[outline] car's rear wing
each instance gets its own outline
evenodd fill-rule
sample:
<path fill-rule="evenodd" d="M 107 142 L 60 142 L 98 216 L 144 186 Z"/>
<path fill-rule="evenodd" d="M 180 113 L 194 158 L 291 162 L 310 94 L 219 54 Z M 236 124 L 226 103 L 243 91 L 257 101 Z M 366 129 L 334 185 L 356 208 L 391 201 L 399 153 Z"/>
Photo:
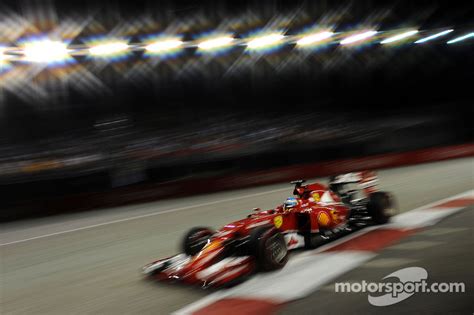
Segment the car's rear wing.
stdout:
<path fill-rule="evenodd" d="M 377 190 L 378 179 L 377 175 L 375 171 L 360 171 L 358 172 L 354 172 L 332 176 L 330 177 L 329 184 L 331 188 L 335 187 L 339 187 L 344 185 L 353 183 L 358 185 L 359 189 L 364 191 L 365 193 L 369 194 Z"/>

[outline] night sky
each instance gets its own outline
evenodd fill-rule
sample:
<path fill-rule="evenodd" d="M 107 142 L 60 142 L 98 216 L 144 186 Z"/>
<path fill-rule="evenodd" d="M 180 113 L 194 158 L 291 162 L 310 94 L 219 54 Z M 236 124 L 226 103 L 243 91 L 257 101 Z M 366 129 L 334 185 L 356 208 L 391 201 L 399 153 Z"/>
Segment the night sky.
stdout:
<path fill-rule="evenodd" d="M 380 45 L 366 45 L 358 49 L 344 50 L 336 45 L 304 55 L 287 46 L 257 59 L 248 55 L 240 47 L 227 54 L 206 59 L 189 50 L 171 60 L 135 73 L 125 79 L 122 72 L 148 60 L 136 53 L 126 60 L 111 63 L 96 73 L 107 88 L 91 92 L 57 85 L 48 88 L 48 97 L 41 99 L 23 99 L 18 92 L 4 91 L 2 99 L 2 121 L 8 121 L 7 128 L 24 125 L 25 119 L 32 124 L 50 119 L 61 125 L 57 118 L 65 115 L 77 118 L 78 124 L 91 118 L 123 113 L 134 115 L 158 115 L 177 111 L 191 115 L 206 113 L 246 111 L 250 113 L 285 112 L 313 109 L 322 111 L 366 113 L 376 115 L 397 111 L 454 111 L 469 115 L 472 111 L 472 84 L 474 77 L 473 42 L 447 46 L 443 40 L 425 45 L 410 44 L 387 48 Z M 87 37 L 113 28 L 121 23 L 135 24 L 135 32 L 131 37 L 133 42 L 140 32 L 147 33 L 159 32 L 172 22 L 183 21 L 180 29 L 186 38 L 209 31 L 223 23 L 230 21 L 231 28 L 244 34 L 279 19 L 290 35 L 317 21 L 333 21 L 338 32 L 356 29 L 363 25 L 376 25 L 382 30 L 402 28 L 415 25 L 420 29 L 456 28 L 456 34 L 474 30 L 472 6 L 455 6 L 446 2 L 424 1 L 400 1 L 396 2 L 368 1 L 339 2 L 335 1 L 124 1 L 106 1 L 99 3 L 88 1 L 7 1 L 3 3 L 3 14 L 15 14 L 34 20 L 39 29 L 46 31 L 67 17 L 78 20 L 90 18 L 101 26 L 97 28 L 85 28 L 77 37 Z M 78 63 L 93 69 L 92 61 L 79 59 Z M 50 24 L 43 22 L 48 14 L 55 17 Z M 242 60 L 245 65 L 235 69 L 236 60 Z M 49 69 L 45 69 L 44 76 L 50 78 Z"/>

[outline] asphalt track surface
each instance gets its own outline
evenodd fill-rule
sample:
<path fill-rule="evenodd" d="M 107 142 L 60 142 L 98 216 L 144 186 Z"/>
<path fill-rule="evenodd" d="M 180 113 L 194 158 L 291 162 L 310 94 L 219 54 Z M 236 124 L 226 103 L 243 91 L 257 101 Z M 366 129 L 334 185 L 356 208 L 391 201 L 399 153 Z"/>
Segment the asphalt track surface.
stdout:
<path fill-rule="evenodd" d="M 0 229 L 0 251 L 1 265 L 0 294 L 0 314 L 82 314 L 86 313 L 105 314 L 169 314 L 207 295 L 210 291 L 180 286 L 159 284 L 144 280 L 138 272 L 141 266 L 156 258 L 165 257 L 176 253 L 183 234 L 192 226 L 204 226 L 219 227 L 230 221 L 242 218 L 255 207 L 271 208 L 280 203 L 291 194 L 292 188 L 287 183 L 150 203 L 145 204 L 1 224 Z M 401 213 L 474 188 L 474 158 L 460 159 L 379 171 L 381 189 L 393 192 L 398 197 Z M 311 296 L 291 305 L 288 312 L 308 311 L 308 305 L 315 297 Z M 472 248 L 465 248 L 472 259 Z"/>
<path fill-rule="evenodd" d="M 474 208 L 470 207 L 454 215 L 448 217 L 440 223 L 411 236 L 383 250 L 371 260 L 333 280 L 320 289 L 303 299 L 291 302 L 285 305 L 276 313 L 281 315 L 300 314 L 409 314 L 415 313 L 424 314 L 473 314 L 474 308 L 473 296 L 474 284 L 474 276 L 472 270 L 474 263 L 474 257 L 473 253 L 474 243 L 473 233 L 474 229 Z M 367 302 L 369 293 L 365 292 L 349 293 L 336 292 L 335 283 L 362 283 L 362 281 L 379 283 L 386 276 L 396 271 L 408 267 L 422 267 L 428 272 L 428 283 L 464 283 L 466 291 L 461 293 L 451 292 L 445 293 L 417 292 L 406 300 L 392 305 L 381 307 L 374 306 Z"/>

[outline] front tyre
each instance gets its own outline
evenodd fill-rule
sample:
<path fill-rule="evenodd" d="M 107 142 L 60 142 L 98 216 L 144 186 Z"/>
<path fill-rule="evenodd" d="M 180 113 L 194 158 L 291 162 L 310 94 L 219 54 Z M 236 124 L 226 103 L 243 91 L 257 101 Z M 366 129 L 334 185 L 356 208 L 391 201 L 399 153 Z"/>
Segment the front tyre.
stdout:
<path fill-rule="evenodd" d="M 200 252 L 214 233 L 211 229 L 204 227 L 196 227 L 188 231 L 185 236 L 182 243 L 182 249 L 184 253 L 188 255 L 193 256 Z"/>
<path fill-rule="evenodd" d="M 390 219 L 397 212 L 395 203 L 394 199 L 390 193 L 384 192 L 375 192 L 369 195 L 369 201 L 367 207 L 368 212 L 375 224 L 386 224 Z"/>
<path fill-rule="evenodd" d="M 270 271 L 280 269 L 284 267 L 288 260 L 288 250 L 283 235 L 276 229 L 272 227 L 260 227 L 255 229 L 251 232 L 249 244 L 250 248 L 250 253 L 255 256 L 257 263 L 258 269 L 264 271 Z"/>

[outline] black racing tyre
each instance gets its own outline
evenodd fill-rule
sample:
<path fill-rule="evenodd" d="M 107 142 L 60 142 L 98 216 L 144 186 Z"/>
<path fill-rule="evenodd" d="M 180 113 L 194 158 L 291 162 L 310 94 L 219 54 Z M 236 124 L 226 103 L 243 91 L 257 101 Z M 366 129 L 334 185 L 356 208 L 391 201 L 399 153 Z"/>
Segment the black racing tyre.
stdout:
<path fill-rule="evenodd" d="M 369 201 L 367 205 L 367 209 L 369 214 L 372 218 L 375 224 L 386 224 L 390 219 L 390 217 L 394 215 L 396 211 L 395 209 L 396 207 L 394 200 L 391 194 L 386 192 L 375 192 L 369 195 Z"/>
<path fill-rule="evenodd" d="M 331 190 L 337 194 L 339 193 L 339 190 L 340 184 L 332 184 L 333 180 L 334 181 L 336 177 L 337 176 L 333 175 L 329 177 L 329 182 L 328 186 L 330 190 Z"/>
<path fill-rule="evenodd" d="M 262 271 L 268 271 L 280 269 L 284 267 L 288 260 L 288 251 L 284 237 L 276 228 L 263 226 L 254 229 L 250 235 L 249 248 L 251 254 L 255 256 L 258 269 Z"/>
<path fill-rule="evenodd" d="M 200 252 L 206 244 L 209 239 L 214 233 L 214 231 L 208 228 L 204 227 L 194 227 L 186 233 L 182 243 L 182 249 L 185 254 L 193 256 Z"/>

